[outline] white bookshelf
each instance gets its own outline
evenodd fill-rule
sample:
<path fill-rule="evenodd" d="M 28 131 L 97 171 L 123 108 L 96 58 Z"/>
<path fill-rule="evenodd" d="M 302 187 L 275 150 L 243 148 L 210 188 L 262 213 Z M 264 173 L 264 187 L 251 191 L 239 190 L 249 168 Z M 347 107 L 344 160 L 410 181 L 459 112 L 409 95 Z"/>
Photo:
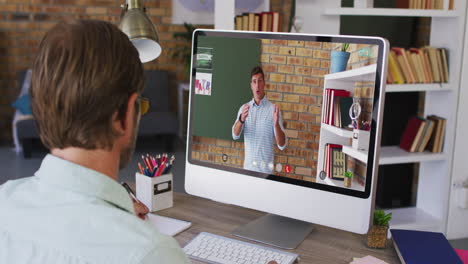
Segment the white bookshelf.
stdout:
<path fill-rule="evenodd" d="M 368 81 L 374 81 L 375 79 L 375 74 L 377 69 L 376 64 L 366 66 L 355 69 L 345 71 L 341 72 L 333 73 L 325 75 L 325 80 L 330 81 L 336 80 L 342 82 Z"/>
<path fill-rule="evenodd" d="M 408 208 L 402 208 L 386 210 L 385 209 L 386 213 L 392 213 L 392 219 L 390 222 L 390 229 L 407 229 L 436 232 L 444 232 L 445 228 L 443 219 L 434 216 L 420 208 L 414 207 L 410 207 Z"/>
<path fill-rule="evenodd" d="M 365 187 L 364 186 L 359 184 L 354 177 L 351 186 L 352 187 L 344 187 L 344 181 L 342 180 L 337 180 L 330 178 L 327 177 L 322 181 L 326 184 L 330 186 L 333 186 L 345 188 L 358 191 L 364 191 Z"/>
<path fill-rule="evenodd" d="M 455 140 L 463 142 L 464 135 L 455 135 L 455 128 L 460 90 L 465 88 L 460 83 L 464 47 L 468 50 L 468 38 L 463 38 L 467 25 L 465 21 L 466 16 L 467 0 L 454 0 L 454 10 L 448 10 L 448 0 L 444 0 L 444 10 L 427 10 L 383 8 L 341 8 L 341 0 L 330 0 L 321 2 L 301 0 L 296 3 L 296 15 L 304 18 L 303 33 L 340 34 L 340 24 L 341 16 L 381 16 L 404 17 L 431 17 L 430 45 L 436 47 L 445 47 L 449 52 L 449 82 L 442 84 L 417 84 L 387 85 L 386 93 L 424 92 L 424 104 L 423 115 L 438 115 L 447 119 L 447 123 L 443 153 L 409 153 L 394 146 L 381 148 L 379 163 L 381 165 L 419 162 L 418 188 L 415 207 L 388 210 L 393 213 L 393 218 L 390 224 L 392 228 L 403 228 L 438 231 L 445 233 L 450 238 L 456 238 L 468 234 L 462 220 L 449 219 L 463 215 L 464 224 L 468 220 L 467 213 L 459 213 L 453 203 L 449 206 L 451 194 L 451 188 L 454 178 L 461 177 L 456 175 L 452 176 L 452 164 Z M 367 160 L 366 155 L 349 147 L 349 142 L 344 142 L 343 152 L 360 160 Z M 334 139 L 327 129 L 322 127 L 321 132 L 325 131 L 325 140 Z M 344 87 L 335 87 L 330 83 L 324 88 L 332 88 L 343 89 Z M 466 178 L 466 170 L 464 170 L 463 178 Z M 319 152 L 319 165 L 320 161 L 321 152 Z M 341 81 L 335 80 L 336 85 Z M 385 115 L 382 123 L 385 124 Z M 466 145 L 462 149 L 466 150 Z"/>
<path fill-rule="evenodd" d="M 443 84 L 436 83 L 433 83 L 429 84 L 394 84 L 386 85 L 386 91 L 387 93 L 394 92 L 450 92 L 453 90 L 452 85 L 443 83 Z"/>
<path fill-rule="evenodd" d="M 352 157 L 364 163 L 367 163 L 368 157 L 367 153 L 363 151 L 355 149 L 350 146 L 343 146 L 343 147 L 342 151 L 347 155 Z"/>
<path fill-rule="evenodd" d="M 324 123 L 322 123 L 322 128 L 327 131 L 341 137 L 343 137 L 351 140 L 353 133 L 352 131 L 341 128 L 334 126 L 329 125 Z"/>
<path fill-rule="evenodd" d="M 408 17 L 428 17 L 439 18 L 437 17 L 448 18 L 459 17 L 460 13 L 456 11 L 450 10 L 434 10 L 412 9 L 384 8 L 326 8 L 323 13 L 325 15 L 334 15 L 365 16 L 385 16 Z"/>
<path fill-rule="evenodd" d="M 379 164 L 382 165 L 396 164 L 413 163 L 421 162 L 442 161 L 446 161 L 448 156 L 446 153 L 433 153 L 428 151 L 422 152 L 408 152 L 402 149 L 398 146 L 386 146 L 381 148 L 380 153 Z"/>
<path fill-rule="evenodd" d="M 435 161 L 443 161 L 447 160 L 448 155 L 445 153 L 433 153 L 428 151 L 422 152 L 408 152 L 402 149 L 398 146 L 385 146 L 380 148 L 380 152 L 379 165 L 401 164 L 408 163 L 430 162 Z M 368 157 L 367 153 L 363 151 L 357 150 L 349 146 L 343 146 L 343 152 L 348 155 L 354 158 L 359 160 L 364 163 L 367 163 Z"/>

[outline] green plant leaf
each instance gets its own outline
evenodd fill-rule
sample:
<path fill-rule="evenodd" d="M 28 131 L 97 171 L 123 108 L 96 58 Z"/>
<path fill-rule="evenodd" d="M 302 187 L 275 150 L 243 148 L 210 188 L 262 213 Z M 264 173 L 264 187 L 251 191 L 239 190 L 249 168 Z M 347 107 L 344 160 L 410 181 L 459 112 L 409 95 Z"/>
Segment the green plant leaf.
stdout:
<path fill-rule="evenodd" d="M 374 217 L 373 221 L 374 225 L 383 226 L 388 226 L 389 222 L 390 221 L 392 217 L 392 213 L 386 214 L 385 213 L 383 210 L 375 210 L 374 213 Z"/>

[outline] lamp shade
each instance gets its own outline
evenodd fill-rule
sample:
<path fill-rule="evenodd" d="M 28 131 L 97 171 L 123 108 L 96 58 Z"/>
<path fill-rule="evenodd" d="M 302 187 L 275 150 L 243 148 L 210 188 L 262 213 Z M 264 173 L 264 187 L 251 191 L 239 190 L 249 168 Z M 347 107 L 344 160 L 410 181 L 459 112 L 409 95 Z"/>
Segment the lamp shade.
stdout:
<path fill-rule="evenodd" d="M 140 59 L 142 63 L 148 62 L 157 58 L 161 53 L 162 49 L 158 42 L 159 42 L 157 33 L 153 24 L 144 11 L 144 8 L 140 7 L 130 7 L 126 10 L 125 10 L 119 26 L 120 28 L 129 38 L 138 51 Z"/>

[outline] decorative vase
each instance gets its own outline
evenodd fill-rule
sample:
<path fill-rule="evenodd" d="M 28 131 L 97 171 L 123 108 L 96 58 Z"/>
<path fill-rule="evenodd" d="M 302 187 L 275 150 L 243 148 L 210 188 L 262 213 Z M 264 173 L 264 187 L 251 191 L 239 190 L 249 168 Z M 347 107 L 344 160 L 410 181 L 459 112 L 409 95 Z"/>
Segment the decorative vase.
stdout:
<path fill-rule="evenodd" d="M 350 188 L 352 185 L 352 178 L 348 177 L 344 177 L 344 186 Z"/>
<path fill-rule="evenodd" d="M 331 73 L 342 72 L 340 71 L 345 71 L 347 66 L 348 60 L 350 56 L 350 54 L 349 52 L 337 51 L 331 51 Z"/>
<path fill-rule="evenodd" d="M 367 246 L 370 248 L 386 248 L 387 240 L 387 238 L 388 226 L 372 226 L 369 231 L 367 235 Z"/>

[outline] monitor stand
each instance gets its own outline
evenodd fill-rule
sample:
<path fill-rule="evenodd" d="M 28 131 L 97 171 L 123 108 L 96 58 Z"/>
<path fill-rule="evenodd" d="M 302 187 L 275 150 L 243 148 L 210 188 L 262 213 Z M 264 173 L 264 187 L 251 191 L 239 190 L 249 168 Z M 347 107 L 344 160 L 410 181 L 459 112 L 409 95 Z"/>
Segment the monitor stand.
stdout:
<path fill-rule="evenodd" d="M 245 225 L 241 226 L 232 232 L 233 235 L 258 242 L 285 249 L 294 249 L 302 242 L 313 229 L 313 225 L 310 223 L 277 215 L 267 214 Z"/>

